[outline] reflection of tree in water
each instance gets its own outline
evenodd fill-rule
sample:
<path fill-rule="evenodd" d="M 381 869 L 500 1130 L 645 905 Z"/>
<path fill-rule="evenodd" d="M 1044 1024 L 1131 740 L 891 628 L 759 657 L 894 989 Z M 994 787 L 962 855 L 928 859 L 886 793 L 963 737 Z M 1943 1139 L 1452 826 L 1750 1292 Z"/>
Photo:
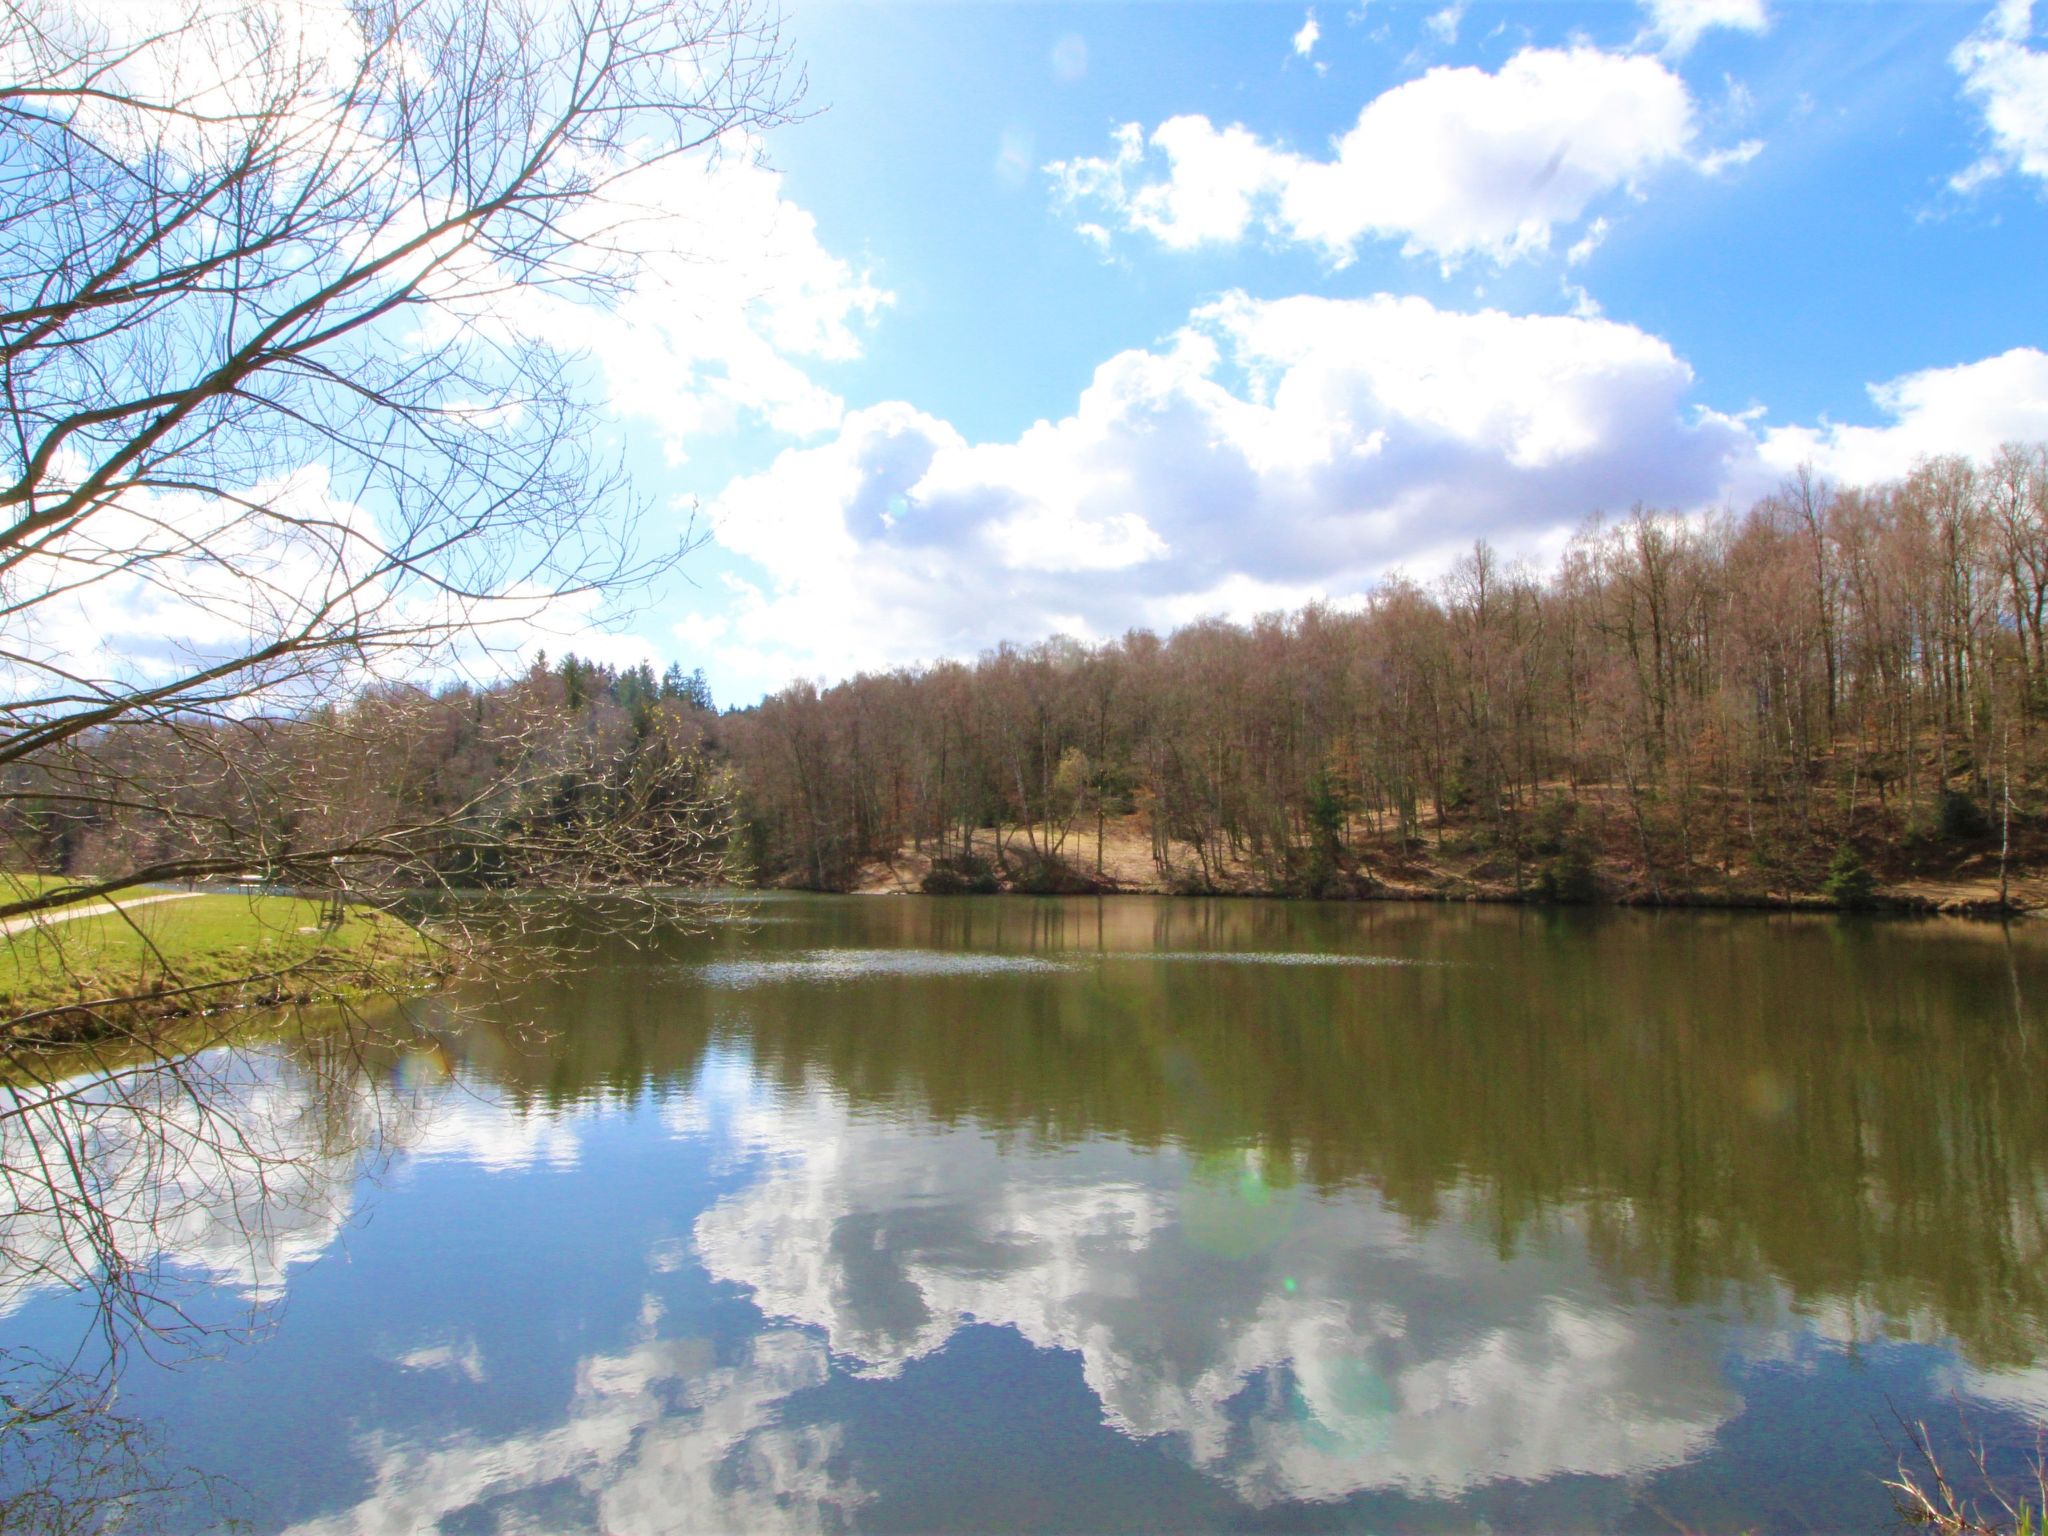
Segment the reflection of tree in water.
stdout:
<path fill-rule="evenodd" d="M 386 1049 L 360 1017 L 303 1016 L 265 1040 L 249 1036 L 168 1057 L 105 1051 L 44 1055 L 13 1051 L 0 1103 L 0 1318 L 42 1294 L 69 1293 L 84 1302 L 78 1337 L 62 1362 L 21 1350 L 0 1353 L 0 1530 L 98 1530 L 128 1507 L 209 1491 L 203 1478 L 159 1467 L 152 1435 L 111 1408 L 121 1362 L 130 1349 L 173 1358 L 250 1332 L 282 1296 L 288 1268 L 323 1252 L 349 1217 L 356 1176 L 410 1136 L 421 1109 L 420 1096 L 384 1086 Z M 192 1302 L 205 1290 L 226 1287 L 243 1303 L 229 1321 Z"/>
<path fill-rule="evenodd" d="M 40 1356 L 0 1352 L 0 1529 L 18 1536 L 71 1536 L 119 1528 L 143 1514 L 160 1523 L 214 1503 L 218 1485 L 194 1472 L 166 1465 L 155 1431 L 114 1411 L 105 1381 L 83 1378 Z"/>
<path fill-rule="evenodd" d="M 712 1040 L 733 1040 L 782 1091 L 826 1085 L 858 1107 L 926 1124 L 974 1125 L 1059 1146 L 1101 1137 L 1225 1158 L 1253 1155 L 1267 1182 L 1370 1189 L 1420 1227 L 1456 1209 L 1506 1254 L 1571 1220 L 1583 1224 L 1608 1271 L 1682 1304 L 1723 1286 L 1778 1282 L 1800 1306 L 1837 1307 L 1923 1332 L 1954 1333 L 1979 1363 L 2032 1361 L 2048 1338 L 2048 1064 L 2025 1004 L 2048 954 L 1995 928 L 1693 913 L 1675 916 L 1134 901 L 817 905 L 802 945 L 956 947 L 1075 961 L 1074 969 L 1030 975 L 907 975 L 727 988 L 690 984 L 707 958 L 774 955 L 789 927 L 647 952 L 532 1002 L 558 1044 L 477 1029 L 458 1048 L 513 1095 L 541 1105 L 688 1081 Z M 1413 963 L 1275 968 L 1257 955 L 1332 949 Z"/>

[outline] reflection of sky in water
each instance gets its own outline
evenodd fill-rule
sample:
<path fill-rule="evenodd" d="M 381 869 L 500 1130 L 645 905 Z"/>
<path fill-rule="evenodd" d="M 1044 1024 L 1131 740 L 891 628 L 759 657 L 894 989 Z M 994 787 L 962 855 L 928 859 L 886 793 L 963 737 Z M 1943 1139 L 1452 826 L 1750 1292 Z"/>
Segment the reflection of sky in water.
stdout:
<path fill-rule="evenodd" d="M 359 1082 L 311 1084 L 279 1056 L 212 1053 L 192 1059 L 178 1076 L 129 1070 L 112 1077 L 84 1075 L 41 1090 L 7 1088 L 0 1103 L 0 1168 L 6 1171 L 5 1210 L 0 1216 L 0 1318 L 47 1291 L 90 1291 L 111 1252 L 139 1275 L 163 1272 L 201 1278 L 252 1304 L 282 1299 L 290 1270 L 327 1252 L 350 1217 L 358 1157 L 384 1110 Z M 67 1171 L 89 1169 L 84 1189 Z"/>
<path fill-rule="evenodd" d="M 775 1420 L 782 1401 L 825 1382 L 829 1364 L 818 1341 L 796 1330 L 766 1330 L 750 1341 L 742 1361 L 719 1367 L 708 1340 L 658 1336 L 659 1312 L 648 1308 L 635 1340 L 620 1352 L 580 1359 L 564 1417 L 549 1427 L 496 1440 L 462 1432 L 435 1442 L 367 1440 L 364 1445 L 374 1489 L 352 1509 L 289 1526 L 292 1536 L 383 1536 L 445 1529 L 451 1517 L 468 1517 L 460 1529 L 639 1533 L 691 1531 L 836 1531 L 869 1495 L 835 1469 L 840 1435 L 831 1426 L 780 1427 Z"/>
<path fill-rule="evenodd" d="M 1702 1451 L 1741 1402 L 1721 1379 L 1717 1330 L 1615 1305 L 1570 1237 L 1506 1261 L 1462 1223 L 1445 1222 L 1420 1235 L 1369 1197 L 1323 1199 L 1269 1183 L 1250 1157 L 1194 1163 L 1099 1146 L 1062 1157 L 1012 1158 L 974 1131 L 916 1140 L 854 1118 L 823 1097 L 763 1128 L 776 1159 L 767 1177 L 713 1205 L 695 1224 L 696 1249 L 713 1276 L 746 1286 L 765 1313 L 820 1329 L 834 1357 L 860 1375 L 889 1380 L 942 1349 L 968 1321 L 1008 1326 L 1041 1348 L 1074 1353 L 1109 1425 L 1134 1437 L 1174 1436 L 1194 1464 L 1256 1505 L 1289 1499 L 1326 1501 L 1376 1487 L 1452 1497 L 1481 1483 L 1580 1474 L 1627 1476 L 1677 1464 Z"/>
<path fill-rule="evenodd" d="M 1926 1299 L 1865 1268 L 1796 1296 L 1766 1267 L 1680 1289 L 1616 1259 L 1616 1231 L 1643 1214 L 1585 1186 L 1527 1201 L 1511 1219 L 1498 1181 L 1432 1166 L 1426 1211 L 1387 1180 L 1313 1181 L 1293 1155 L 1241 1135 L 1174 1019 L 1131 1008 L 1084 1044 L 1149 1039 L 1151 1073 L 1122 1091 L 1166 1097 L 1154 1136 L 1063 1133 L 942 1103 L 938 1090 L 987 1014 L 952 1014 L 923 1079 L 870 1050 L 877 1077 L 862 1097 L 831 1053 L 792 1050 L 824 1008 L 870 1024 L 898 1006 L 891 988 L 789 994 L 780 1037 L 764 1027 L 773 983 L 966 977 L 1034 999 L 1104 987 L 1111 960 L 1360 970 L 1280 978 L 1290 997 L 1353 998 L 1345 989 L 1451 986 L 1477 967 L 1370 974 L 1405 958 L 1302 948 L 990 952 L 919 946 L 787 950 L 633 973 L 630 989 L 695 977 L 708 1019 L 681 1072 L 645 1064 L 667 1036 L 622 1034 L 621 1068 L 576 1074 L 574 1024 L 524 1059 L 519 1039 L 496 1042 L 505 1080 L 490 1083 L 453 1048 L 423 1044 L 392 1056 L 382 1082 L 312 1095 L 289 1071 L 257 1071 L 229 1097 L 293 1167 L 296 1182 L 191 1158 L 190 1198 L 154 1227 L 139 1197 L 130 1216 L 138 1245 L 247 1297 L 293 1296 L 287 1326 L 213 1367 L 129 1377 L 124 1400 L 177 1426 L 195 1459 L 246 1481 L 252 1528 L 303 1532 L 797 1530 L 1022 1523 L 1190 1528 L 1258 1523 L 1644 1526 L 1665 1510 L 1692 1528 L 1834 1524 L 1845 1485 L 1882 1517 L 1883 1446 L 1868 1427 L 1888 1399 L 1933 1419 L 1952 1390 L 1988 1411 L 2048 1420 L 2048 1368 L 1961 1363 Z M 1734 1080 L 1745 1125 L 1796 1121 L 1808 1091 L 1792 1068 L 1758 1063 Z M 34 1335 L 52 1303 L 46 1276 L 0 1291 L 0 1315 Z M 1273 996 L 1257 977 L 1181 975 L 1175 998 Z M 1040 1466 L 1067 1503 L 1030 1504 L 1002 1479 L 1016 1466 Z M 48 1261 L 54 1240 L 17 1212 L 7 1241 Z M 1375 1083 L 1276 1081 L 1286 1088 L 1373 1096 Z M 360 1185 L 372 1140 L 395 1154 L 373 1190 Z M 1048 1010 L 1027 1043 L 1064 1041 L 1068 1018 Z"/>

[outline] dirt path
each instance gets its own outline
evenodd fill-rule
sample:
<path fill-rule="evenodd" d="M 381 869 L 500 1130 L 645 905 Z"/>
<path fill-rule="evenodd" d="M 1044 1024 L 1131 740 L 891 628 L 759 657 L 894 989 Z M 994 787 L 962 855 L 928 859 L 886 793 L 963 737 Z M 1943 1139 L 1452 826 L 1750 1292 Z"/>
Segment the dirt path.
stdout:
<path fill-rule="evenodd" d="M 9 936 L 38 927 L 85 917 L 110 914 L 156 903 L 190 898 L 205 894 L 201 892 L 173 892 L 124 900 L 118 904 L 108 902 L 73 908 L 30 914 L 0 922 L 0 936 Z"/>

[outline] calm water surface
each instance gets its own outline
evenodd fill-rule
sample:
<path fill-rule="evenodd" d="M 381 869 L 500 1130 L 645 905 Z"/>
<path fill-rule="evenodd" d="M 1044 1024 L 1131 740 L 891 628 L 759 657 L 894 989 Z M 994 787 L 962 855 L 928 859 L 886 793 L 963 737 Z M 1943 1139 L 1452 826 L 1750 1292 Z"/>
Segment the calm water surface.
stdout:
<path fill-rule="evenodd" d="M 607 950 L 587 973 L 427 1007 L 405 1047 L 298 1038 L 161 1089 L 158 1135 L 135 1137 L 82 1100 L 4 1122 L 15 1209 L 0 1245 L 0 1338 L 17 1398 L 32 1364 L 99 1372 L 109 1331 L 97 1253 L 137 1260 L 150 1347 L 126 1350 L 107 1425 L 16 1438 L 0 1476 L 84 1498 L 95 1480 L 172 1484 L 142 1526 L 334 1533 L 770 1530 L 1886 1529 L 1896 1414 L 1986 1439 L 1995 1464 L 2017 1466 L 2048 1419 L 2048 935 L 1987 925 L 1174 900 L 778 898 L 746 903 L 707 932 Z M 65 1140 L 95 1172 L 92 1218 L 25 1196 L 36 1141 Z"/>

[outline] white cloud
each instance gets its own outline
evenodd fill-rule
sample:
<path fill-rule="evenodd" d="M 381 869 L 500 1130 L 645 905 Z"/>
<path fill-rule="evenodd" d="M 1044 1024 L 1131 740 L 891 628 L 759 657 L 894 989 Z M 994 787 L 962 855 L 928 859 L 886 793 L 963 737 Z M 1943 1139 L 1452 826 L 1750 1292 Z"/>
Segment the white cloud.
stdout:
<path fill-rule="evenodd" d="M 1430 15 L 1425 22 L 1426 29 L 1444 46 L 1455 44 L 1466 8 L 1463 0 L 1449 5 Z"/>
<path fill-rule="evenodd" d="M 1572 267 L 1584 264 L 1604 241 L 1611 228 L 1608 220 L 1603 217 L 1594 219 L 1587 227 L 1583 236 L 1567 250 L 1567 264 Z"/>
<path fill-rule="evenodd" d="M 1601 197 L 1639 190 L 1651 175 L 1678 164 L 1715 172 L 1756 153 L 1753 147 L 1695 155 L 1696 110 L 1684 82 L 1657 59 L 1578 48 L 1522 50 L 1492 75 L 1475 67 L 1439 67 L 1368 102 L 1329 159 L 1316 159 L 1266 141 L 1243 126 L 1216 127 L 1206 116 L 1176 116 L 1146 135 L 1137 123 L 1118 128 L 1111 155 L 1058 161 L 1047 167 L 1061 201 L 1074 210 L 1099 206 L 1116 223 L 1176 248 L 1237 241 L 1257 223 L 1275 237 L 1312 245 L 1340 266 L 1368 239 L 1401 239 L 1407 251 L 1451 262 L 1476 254 L 1502 263 L 1546 250 L 1556 228 L 1576 224 Z"/>
<path fill-rule="evenodd" d="M 467 1335 L 459 1342 L 445 1340 L 398 1353 L 391 1357 L 391 1363 L 404 1370 L 418 1372 L 444 1372 L 473 1384 L 480 1384 L 487 1379 L 488 1373 L 480 1348 L 473 1335 Z"/>
<path fill-rule="evenodd" d="M 500 310 L 566 351 L 589 351 L 601 365 L 613 411 L 655 422 L 673 460 L 685 458 L 692 439 L 758 421 L 781 433 L 802 436 L 832 430 L 844 410 L 840 397 L 811 378 L 809 365 L 858 359 L 867 325 L 893 296 L 822 246 L 813 216 L 782 195 L 780 174 L 764 168 L 744 146 L 716 158 L 663 161 L 624 180 L 604 203 L 578 211 L 593 231 L 626 215 L 634 221 L 608 236 L 635 267 L 628 294 L 608 310 L 529 293 Z"/>
<path fill-rule="evenodd" d="M 1890 422 L 1879 426 L 1848 425 L 1788 426 L 1766 430 L 1761 443 L 1761 462 L 1780 473 L 1807 462 L 1842 483 L 1863 483 L 1899 477 L 1924 455 L 1957 454 L 1979 459 L 1990 457 L 2006 441 L 2048 441 L 2048 351 L 2021 346 L 1980 361 L 1914 372 L 1870 388 L 1871 399 Z"/>
<path fill-rule="evenodd" d="M 512 1103 L 483 1098 L 471 1090 L 440 1100 L 423 1122 L 408 1151 L 424 1161 L 463 1161 L 492 1172 L 524 1171 L 542 1165 L 558 1171 L 574 1167 L 581 1154 L 579 1130 L 565 1115 L 521 1108 Z"/>
<path fill-rule="evenodd" d="M 679 457 L 689 438 L 753 418 L 795 435 L 830 430 L 842 409 L 837 397 L 807 377 L 806 363 L 858 357 L 860 329 L 891 296 L 821 246 L 812 216 L 781 195 L 781 178 L 759 164 L 759 145 L 735 134 L 714 153 L 659 161 L 611 183 L 606 195 L 574 208 L 564 226 L 634 268 L 628 293 L 608 310 L 526 290 L 508 299 L 499 283 L 473 265 L 458 269 L 485 291 L 498 319 L 529 327 L 570 352 L 592 351 L 602 365 L 615 409 L 655 419 Z M 122 135 L 189 134 L 202 140 L 244 128 L 207 129 L 198 114 L 247 111 L 283 80 L 295 81 L 293 127 L 308 156 L 331 157 L 358 132 L 339 106 L 367 47 L 361 24 L 347 7 L 324 0 L 244 0 L 195 8 L 160 0 L 61 0 L 41 20 L 63 38 L 66 27 L 129 52 L 107 83 L 189 106 L 184 117 L 149 116 L 138 124 L 102 102 L 89 116 L 116 143 Z M 26 70 L 27 28 L 15 27 L 0 43 L 13 53 L 1 62 Z M 372 174 L 385 174 L 389 145 L 362 137 Z M 422 341 L 434 345 L 447 318 L 428 316 Z M 617 165 L 594 164 L 593 179 L 604 180 Z"/>
<path fill-rule="evenodd" d="M 1418 298 L 1254 300 L 1234 294 L 1200 310 L 1165 347 L 1125 352 L 1103 363 L 1066 418 L 1038 423 L 1012 442 L 970 443 L 948 423 L 895 402 L 851 413 L 831 441 L 787 451 L 764 472 L 734 481 L 715 507 L 718 540 L 762 571 L 731 609 L 720 662 L 764 683 L 966 653 L 1063 629 L 1102 637 L 1219 610 L 1237 614 L 1360 591 L 1391 567 L 1438 564 L 1476 535 L 1530 548 L 1599 507 L 1703 504 L 1752 451 L 1746 428 L 1690 408 L 1691 372 L 1663 341 L 1627 325 L 1595 319 L 1443 311 Z"/>
<path fill-rule="evenodd" d="M 1321 30 L 1312 7 L 1307 13 L 1304 23 L 1292 38 L 1292 47 L 1296 55 L 1305 59 L 1310 58 L 1321 35 Z"/>
<path fill-rule="evenodd" d="M 1695 162 L 1701 173 L 1710 176 L 1719 176 L 1731 169 L 1747 165 L 1761 153 L 1765 146 L 1763 140 L 1751 139 L 1723 149 L 1704 154 Z"/>
<path fill-rule="evenodd" d="M 16 574 L 15 611 L 0 622 L 0 649 L 99 684 L 168 680 L 310 625 L 318 639 L 359 630 L 366 647 L 304 646 L 263 680 L 304 688 L 293 668 L 316 669 L 331 688 L 392 667 L 400 629 L 421 641 L 401 664 L 491 672 L 495 661 L 547 647 L 623 664 L 659 659 L 652 645 L 614 632 L 591 593 L 553 600 L 531 582 L 466 603 L 397 568 L 383 555 L 405 515 L 382 489 L 315 463 L 291 464 L 288 439 L 251 448 L 246 476 L 217 495 L 133 493 L 69 531 Z M 844 414 L 841 398 L 814 377 L 817 365 L 852 361 L 889 294 L 823 246 L 815 223 L 737 136 L 717 155 L 660 161 L 610 183 L 606 196 L 570 210 L 560 232 L 591 241 L 582 254 L 595 264 L 615 260 L 625 288 L 607 304 L 580 302 L 567 290 L 507 289 L 513 274 L 444 273 L 406 342 L 428 352 L 461 340 L 465 325 L 523 333 L 566 354 L 590 353 L 615 414 L 651 420 L 677 460 L 702 436 L 757 422 L 794 437 L 830 432 Z M 279 72 L 305 76 L 310 127 L 337 134 L 330 88 L 362 54 L 363 38 L 348 9 L 318 0 L 258 0 L 191 9 L 155 0 L 91 0 L 51 7 L 47 20 L 105 34 L 109 46 L 133 45 L 158 28 L 170 35 L 127 59 L 116 79 L 139 91 L 183 95 L 196 106 L 240 107 Z M 53 691 L 48 672 L 0 662 L 17 702 Z M 509 571 L 524 553 L 517 531 L 500 529 Z M 275 48 L 272 72 L 256 66 L 258 45 Z M 20 54 L 25 29 L 15 27 L 0 43 Z M 283 690 L 258 703 L 289 705 Z M 181 31 L 188 10 L 204 23 Z"/>
<path fill-rule="evenodd" d="M 1648 16 L 1648 32 L 1663 43 L 1666 52 L 1679 57 L 1691 51 L 1705 31 L 1720 28 L 1757 34 L 1768 30 L 1769 18 L 1762 0 L 1642 0 Z"/>
<path fill-rule="evenodd" d="M 1478 537 L 1544 564 L 1588 513 L 1642 503 L 1684 509 L 1746 504 L 1803 461 L 1848 484 L 1895 478 L 1926 454 L 1990 455 L 2005 440 L 2048 440 L 2048 352 L 2026 348 L 1873 386 L 1876 423 L 1769 424 L 1697 407 L 1690 367 L 1659 337 L 1601 316 L 1588 294 L 1568 288 L 1575 315 L 1443 311 L 1419 298 L 1255 300 L 1235 293 L 1200 309 L 1163 345 L 1110 357 L 1064 417 L 1037 423 L 1011 441 L 972 442 L 943 420 L 893 401 L 850 413 L 838 435 L 731 483 L 714 508 L 718 541 L 758 569 L 735 581 L 723 628 L 699 630 L 723 671 L 749 687 L 974 654 L 1004 640 L 1028 642 L 1059 631 L 1101 640 L 1135 625 L 1164 629 L 1211 612 L 1241 618 L 1314 599 L 1354 600 L 1394 568 L 1428 576 Z"/>
<path fill-rule="evenodd" d="M 1950 180 L 1955 189 L 1966 192 L 1999 175 L 2017 172 L 2048 184 L 2048 53 L 2026 47 L 2033 30 L 2030 0 L 2004 0 L 1975 32 L 1954 50 L 1951 61 L 1962 79 L 1964 93 L 1979 105 L 1990 144 L 1987 154 Z"/>

